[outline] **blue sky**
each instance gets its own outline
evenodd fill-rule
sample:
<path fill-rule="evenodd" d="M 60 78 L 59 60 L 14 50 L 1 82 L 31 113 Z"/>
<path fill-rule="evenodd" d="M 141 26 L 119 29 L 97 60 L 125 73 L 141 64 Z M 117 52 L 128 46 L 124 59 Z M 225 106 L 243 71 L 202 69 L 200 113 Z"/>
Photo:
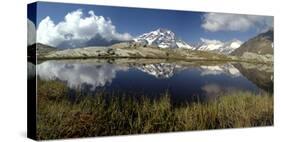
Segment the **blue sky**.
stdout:
<path fill-rule="evenodd" d="M 39 23 L 48 16 L 49 16 L 52 21 L 55 25 L 61 22 L 68 13 L 81 9 L 83 13 L 83 17 L 91 16 L 87 13 L 92 10 L 96 16 L 103 16 L 105 19 L 110 18 L 112 25 L 114 25 L 118 33 L 128 33 L 134 37 L 146 32 L 149 32 L 158 28 L 163 28 L 168 29 L 174 32 L 177 36 L 191 44 L 195 44 L 199 42 L 201 38 L 214 39 L 224 41 L 235 39 L 245 41 L 254 36 L 258 34 L 262 29 L 267 27 L 268 25 L 263 25 L 264 21 L 262 20 L 269 21 L 273 23 L 272 17 L 264 17 L 260 16 L 253 18 L 245 18 L 248 19 L 248 23 L 244 22 L 240 15 L 234 15 L 234 17 L 240 18 L 240 21 L 243 21 L 244 27 L 241 27 L 242 30 L 237 29 L 241 24 L 237 23 L 234 25 L 229 26 L 227 22 L 231 22 L 231 18 L 220 16 L 216 19 L 221 20 L 226 23 L 223 25 L 224 29 L 214 29 L 214 25 L 211 24 L 214 22 L 211 18 L 217 16 L 208 15 L 208 13 L 196 12 L 167 10 L 135 8 L 117 7 L 102 6 L 90 5 L 70 4 L 60 3 L 53 3 L 39 2 L 37 6 L 37 20 L 36 24 L 38 29 Z M 35 14 L 29 14 L 28 17 L 30 20 L 34 19 Z M 206 27 L 203 27 L 204 19 L 206 23 L 206 18 L 210 22 L 206 24 Z M 219 23 L 222 21 L 214 21 Z M 256 21 L 260 19 L 261 21 Z"/>

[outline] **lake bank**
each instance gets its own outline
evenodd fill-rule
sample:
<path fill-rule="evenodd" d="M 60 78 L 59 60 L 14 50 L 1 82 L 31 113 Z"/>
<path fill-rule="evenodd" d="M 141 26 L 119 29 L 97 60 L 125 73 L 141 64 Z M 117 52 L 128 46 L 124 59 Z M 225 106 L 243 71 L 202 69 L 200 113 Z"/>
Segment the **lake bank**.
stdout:
<path fill-rule="evenodd" d="M 241 57 L 235 56 L 225 55 L 212 52 L 198 51 L 187 49 L 178 48 L 174 49 L 165 48 L 149 47 L 89 47 L 69 49 L 57 50 L 51 50 L 48 52 L 39 52 L 44 49 L 42 46 L 38 52 L 37 59 L 41 60 L 45 60 L 56 59 L 56 60 L 63 59 L 110 59 L 108 60 L 117 59 L 157 59 L 155 60 L 162 59 L 168 60 L 185 61 L 224 61 L 243 62 L 254 63 L 273 64 L 273 57 L 269 55 L 257 55 L 253 53 L 249 55 Z M 39 45 L 44 46 L 45 45 Z"/>

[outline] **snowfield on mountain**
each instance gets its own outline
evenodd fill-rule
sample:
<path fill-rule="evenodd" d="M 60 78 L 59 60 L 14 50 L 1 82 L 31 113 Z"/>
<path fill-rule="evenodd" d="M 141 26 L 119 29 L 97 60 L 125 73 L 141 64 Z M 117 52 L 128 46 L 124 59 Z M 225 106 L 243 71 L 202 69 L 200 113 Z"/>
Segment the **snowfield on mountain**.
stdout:
<path fill-rule="evenodd" d="M 201 38 L 201 44 L 195 48 L 195 50 L 206 51 L 214 52 L 227 55 L 231 53 L 236 49 L 239 48 L 242 43 L 241 41 L 237 40 L 232 40 L 227 42 L 223 42 L 218 40 L 211 40 L 203 38 Z"/>
<path fill-rule="evenodd" d="M 192 49 L 192 46 L 191 46 L 187 43 L 182 40 L 178 39 L 178 37 L 176 37 L 175 33 L 171 31 L 166 29 L 161 29 L 161 28 L 154 31 L 148 32 L 150 33 L 145 33 L 141 35 L 134 39 L 135 42 L 142 43 L 146 44 L 150 46 L 154 46 L 162 48 L 183 48 Z"/>

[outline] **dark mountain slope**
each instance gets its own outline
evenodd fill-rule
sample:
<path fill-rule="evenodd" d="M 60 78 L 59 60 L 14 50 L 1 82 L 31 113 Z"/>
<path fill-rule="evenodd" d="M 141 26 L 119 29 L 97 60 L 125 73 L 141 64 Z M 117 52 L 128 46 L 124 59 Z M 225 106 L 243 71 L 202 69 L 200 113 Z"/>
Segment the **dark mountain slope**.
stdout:
<path fill-rule="evenodd" d="M 243 53 L 248 52 L 255 53 L 261 55 L 269 54 L 273 54 L 273 29 L 271 29 L 264 33 L 262 33 L 244 43 L 238 48 L 231 53 L 231 55 L 240 56 L 244 55 L 243 54 Z"/>

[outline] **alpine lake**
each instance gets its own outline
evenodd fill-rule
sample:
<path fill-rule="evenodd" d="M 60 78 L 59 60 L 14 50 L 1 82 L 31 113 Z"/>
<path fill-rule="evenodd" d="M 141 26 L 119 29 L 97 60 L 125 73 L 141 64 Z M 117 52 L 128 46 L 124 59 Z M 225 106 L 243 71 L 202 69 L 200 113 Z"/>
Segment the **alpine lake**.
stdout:
<path fill-rule="evenodd" d="M 38 61 L 36 66 L 37 72 L 36 71 L 38 90 L 38 135 L 39 139 L 70 137 L 91 136 L 132 134 L 162 132 L 209 129 L 258 126 L 264 126 L 273 125 L 273 65 L 267 64 L 257 64 L 242 62 L 195 61 L 185 61 L 138 59 L 75 59 L 71 60 L 52 60 Z"/>
<path fill-rule="evenodd" d="M 54 80 L 64 83 L 69 89 L 66 95 L 73 96 L 69 98 L 74 98 L 77 90 L 86 95 L 95 95 L 96 92 L 102 90 L 108 92 L 118 92 L 118 94 L 144 95 L 152 99 L 160 97 L 162 92 L 169 92 L 171 96 L 171 101 L 176 104 L 181 103 L 189 103 L 193 101 L 206 101 L 226 92 L 235 91 L 247 91 L 252 92 L 255 94 L 260 94 L 264 92 L 273 93 L 273 69 L 271 65 L 245 63 L 210 62 L 203 61 L 191 62 L 179 62 L 181 63 L 163 61 L 135 60 L 124 60 L 116 61 L 92 59 L 85 60 L 53 60 L 43 61 L 37 64 L 37 77 L 41 80 L 47 81 Z"/>

